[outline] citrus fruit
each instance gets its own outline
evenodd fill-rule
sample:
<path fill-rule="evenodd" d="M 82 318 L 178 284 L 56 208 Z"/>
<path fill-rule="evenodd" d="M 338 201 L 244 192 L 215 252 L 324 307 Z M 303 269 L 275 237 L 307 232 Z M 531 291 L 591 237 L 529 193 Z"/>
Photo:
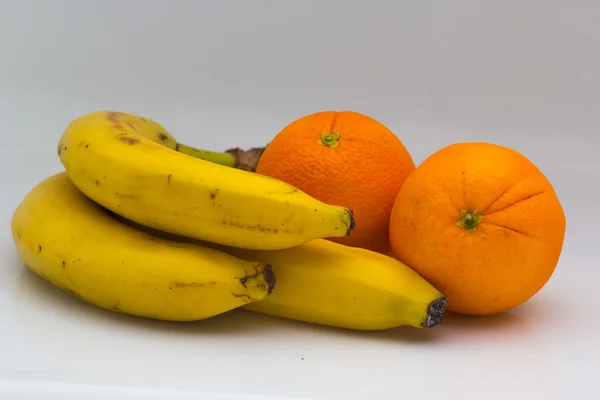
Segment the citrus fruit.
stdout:
<path fill-rule="evenodd" d="M 410 266 L 448 297 L 448 309 L 457 313 L 472 315 L 494 314 L 513 308 L 527 301 L 547 283 L 554 271 L 561 253 L 566 226 L 566 218 L 560 202 L 551 184 L 538 168 L 523 155 L 515 150 L 489 143 L 461 143 L 448 146 L 432 154 L 409 176 L 397 195 L 390 220 L 390 237 L 394 256 Z"/>
<path fill-rule="evenodd" d="M 385 253 L 390 251 L 388 230 L 390 213 L 396 194 L 407 177 L 415 168 L 411 156 L 399 138 L 385 126 L 371 117 L 353 111 L 321 111 L 295 120 L 281 130 L 266 147 L 257 165 L 256 172 L 284 181 L 328 204 L 339 205 L 353 209 L 356 225 L 351 235 L 341 238 L 330 238 L 330 240 L 348 245 Z"/>

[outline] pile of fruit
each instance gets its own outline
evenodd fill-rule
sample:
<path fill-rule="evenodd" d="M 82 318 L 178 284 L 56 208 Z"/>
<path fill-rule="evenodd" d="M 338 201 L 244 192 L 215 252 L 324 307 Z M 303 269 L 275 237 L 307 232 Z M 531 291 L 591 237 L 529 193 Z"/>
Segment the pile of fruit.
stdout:
<path fill-rule="evenodd" d="M 321 112 L 303 117 L 286 126 L 265 148 L 211 152 L 180 144 L 163 126 L 149 119 L 121 112 L 97 111 L 77 118 L 68 125 L 56 148 L 65 170 L 42 181 L 29 192 L 15 210 L 11 224 L 14 245 L 26 266 L 55 286 L 95 306 L 129 315 L 171 321 L 199 321 L 239 308 L 295 320 L 350 329 L 375 330 L 405 325 L 428 329 L 442 324 L 446 310 L 471 315 L 500 313 L 526 302 L 546 284 L 559 261 L 566 225 L 564 211 L 548 179 L 523 155 L 505 147 L 484 143 L 461 143 L 442 148 L 417 167 L 400 139 L 380 122 L 356 112 Z"/>

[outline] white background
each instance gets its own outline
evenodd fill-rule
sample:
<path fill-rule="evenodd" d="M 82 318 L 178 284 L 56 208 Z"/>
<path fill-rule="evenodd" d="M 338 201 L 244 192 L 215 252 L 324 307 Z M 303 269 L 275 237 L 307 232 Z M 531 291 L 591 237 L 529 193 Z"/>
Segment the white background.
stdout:
<path fill-rule="evenodd" d="M 0 211 L 0 398 L 140 398 L 263 399 L 450 399 L 573 399 L 594 394 L 600 361 L 598 306 L 598 230 L 600 95 L 600 4 L 597 0 L 421 1 L 185 1 L 90 0 L 0 1 L 0 176 L 2 184 Z M 534 299 L 512 312 L 480 320 L 449 316 L 446 325 L 431 331 L 404 329 L 375 333 L 346 332 L 239 312 L 189 326 L 142 321 L 95 309 L 50 286 L 23 268 L 13 247 L 9 227 L 12 212 L 29 189 L 50 174 L 62 169 L 54 150 L 67 122 L 86 112 L 108 108 L 145 115 L 162 123 L 180 141 L 214 150 L 263 145 L 294 118 L 325 109 L 360 111 L 379 120 L 400 136 L 417 163 L 446 144 L 463 141 L 487 141 L 513 147 L 535 162 L 553 183 L 567 213 L 567 233 L 562 259 L 552 280 Z"/>

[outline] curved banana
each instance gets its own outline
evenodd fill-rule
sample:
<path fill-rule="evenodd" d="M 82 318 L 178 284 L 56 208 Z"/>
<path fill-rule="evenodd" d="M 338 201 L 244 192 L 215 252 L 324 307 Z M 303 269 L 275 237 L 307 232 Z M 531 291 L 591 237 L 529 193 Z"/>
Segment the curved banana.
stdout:
<path fill-rule="evenodd" d="M 277 290 L 266 299 L 247 305 L 242 308 L 257 312 L 317 324 L 357 330 L 381 330 L 405 325 L 421 328 L 430 328 L 442 324 L 448 300 L 435 288 L 408 266 L 392 258 L 372 251 L 347 246 L 322 239 L 318 239 L 290 249 L 275 251 L 262 251 L 217 247 L 239 258 L 271 263 L 277 278 Z"/>
<path fill-rule="evenodd" d="M 14 212 L 11 224 L 12 236 L 19 255 L 27 266 L 54 285 L 89 303 L 108 310 L 144 317 L 164 320 L 185 321 L 205 319 L 267 297 L 274 288 L 275 279 L 269 264 L 241 260 L 213 248 L 167 240 L 133 228 L 111 217 L 108 212 L 81 193 L 71 182 L 66 173 L 61 173 L 45 179 L 28 193 Z"/>
<path fill-rule="evenodd" d="M 71 122 L 63 134 L 58 145 L 59 157 L 73 183 L 86 195 L 104 207 L 126 218 L 146 226 L 174 234 L 235 247 L 268 250 L 289 248 L 316 238 L 349 236 L 355 225 L 352 211 L 344 207 L 326 204 L 281 181 L 254 173 L 221 165 L 186 155 L 147 139 L 144 126 L 120 122 L 119 113 L 105 113 L 105 115 L 83 116 Z"/>

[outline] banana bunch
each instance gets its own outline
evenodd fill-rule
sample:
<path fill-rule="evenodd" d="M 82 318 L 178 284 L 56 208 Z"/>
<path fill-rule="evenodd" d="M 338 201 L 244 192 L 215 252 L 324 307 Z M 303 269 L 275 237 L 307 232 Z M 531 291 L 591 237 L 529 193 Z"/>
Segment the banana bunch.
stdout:
<path fill-rule="evenodd" d="M 59 140 L 57 153 L 65 170 L 47 178 L 28 192 L 13 214 L 10 228 L 17 251 L 26 266 L 55 286 L 91 304 L 112 311 L 148 318 L 173 321 L 190 321 L 206 319 L 237 308 L 312 323 L 358 330 L 378 330 L 402 325 L 429 328 L 442 324 L 447 298 L 409 267 L 390 257 L 366 250 L 341 245 L 325 239 L 350 235 L 355 225 L 352 211 L 343 207 L 324 203 L 281 181 L 247 171 L 237 165 L 233 152 L 213 153 L 180 144 L 159 123 L 143 117 L 120 112 L 98 111 L 79 117 L 69 124 Z"/>

